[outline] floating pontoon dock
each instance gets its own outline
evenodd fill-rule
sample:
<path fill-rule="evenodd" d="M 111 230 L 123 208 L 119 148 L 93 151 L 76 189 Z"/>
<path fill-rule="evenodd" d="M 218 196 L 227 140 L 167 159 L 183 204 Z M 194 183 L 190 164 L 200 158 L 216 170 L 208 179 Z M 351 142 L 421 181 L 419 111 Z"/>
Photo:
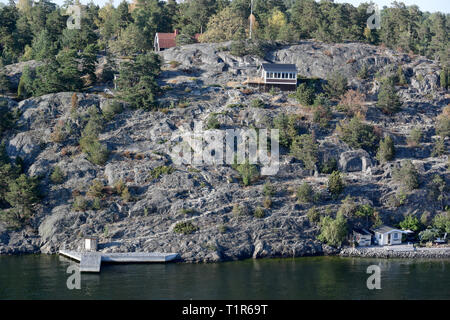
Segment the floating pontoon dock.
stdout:
<path fill-rule="evenodd" d="M 80 272 L 100 272 L 101 262 L 124 263 L 163 263 L 172 261 L 179 257 L 177 253 L 164 254 L 162 253 L 112 253 L 90 252 L 83 252 L 60 250 L 59 254 L 76 261 L 80 263 Z"/>

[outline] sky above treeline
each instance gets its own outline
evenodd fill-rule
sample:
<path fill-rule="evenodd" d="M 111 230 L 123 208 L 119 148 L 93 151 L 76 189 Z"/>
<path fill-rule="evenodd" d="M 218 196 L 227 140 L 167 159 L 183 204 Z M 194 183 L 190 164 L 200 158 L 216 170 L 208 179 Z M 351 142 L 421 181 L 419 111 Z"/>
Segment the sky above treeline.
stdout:
<path fill-rule="evenodd" d="M 404 3 L 407 5 L 417 5 L 421 11 L 425 11 L 434 12 L 439 11 L 445 13 L 450 13 L 450 0 L 405 0 L 399 1 Z M 361 3 L 365 2 L 369 2 L 369 0 L 335 0 L 335 2 L 342 3 L 350 3 L 355 6 L 357 6 Z M 377 3 L 381 9 L 384 6 L 389 6 L 394 1 L 390 0 L 372 0 L 372 2 Z M 110 0 L 93 0 L 93 2 L 101 6 L 102 6 Z M 64 4 L 64 0 L 51 0 L 51 1 L 60 5 Z M 92 0 L 81 0 L 81 3 L 86 4 Z M 116 6 L 123 0 L 114 0 Z M 0 0 L 0 2 L 7 3 L 9 0 Z M 263 0 L 254 0 L 257 1 L 265 1 Z"/>

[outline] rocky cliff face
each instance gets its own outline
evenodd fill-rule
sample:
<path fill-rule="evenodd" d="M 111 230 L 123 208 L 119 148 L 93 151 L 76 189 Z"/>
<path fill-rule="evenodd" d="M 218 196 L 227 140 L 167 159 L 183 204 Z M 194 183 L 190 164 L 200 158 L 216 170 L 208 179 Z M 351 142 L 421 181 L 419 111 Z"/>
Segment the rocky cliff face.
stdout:
<path fill-rule="evenodd" d="M 316 42 L 305 42 L 295 45 L 275 48 L 266 54 L 265 61 L 295 63 L 303 76 L 325 78 L 334 70 L 341 70 L 349 79 L 352 87 L 376 94 L 378 85 L 372 74 L 390 64 L 403 65 L 409 85 L 397 89 L 403 101 L 402 111 L 393 116 L 382 115 L 369 94 L 367 121 L 393 136 L 397 150 L 396 160 L 382 166 L 364 150 L 353 150 L 339 139 L 332 130 L 322 130 L 310 121 L 311 115 L 284 93 L 273 96 L 255 91 L 250 92 L 237 88 L 236 84 L 256 74 L 256 66 L 264 60 L 254 57 L 236 58 L 223 49 L 229 44 L 199 44 L 170 49 L 161 53 L 166 62 L 176 61 L 180 64 L 175 67 L 165 66 L 159 82 L 166 89 L 159 100 L 164 112 L 147 112 L 127 109 L 107 124 L 99 139 L 112 151 L 106 166 L 98 166 L 89 162 L 76 144 L 82 128 L 71 112 L 71 93 L 52 94 L 11 104 L 22 111 L 17 129 L 8 133 L 7 151 L 12 160 L 19 155 L 24 160 L 29 175 L 40 175 L 44 197 L 28 227 L 20 231 L 9 231 L 0 223 L 0 253 L 42 252 L 52 254 L 60 248 L 76 249 L 81 246 L 83 235 L 100 236 L 101 250 L 108 252 L 133 251 L 179 252 L 184 261 L 193 262 L 281 256 L 286 257 L 331 253 L 335 250 L 323 245 L 316 239 L 318 228 L 309 222 L 306 214 L 311 205 L 298 205 L 294 193 L 298 186 L 307 180 L 322 196 L 323 201 L 316 205 L 321 211 L 336 212 L 341 200 L 333 200 L 326 189 L 327 176 L 309 171 L 287 154 L 281 156 L 279 174 L 263 178 L 247 188 L 241 185 L 236 171 L 229 166 L 176 165 L 169 151 L 180 143 L 183 132 L 193 129 L 196 121 L 206 121 L 213 112 L 224 128 L 264 127 L 267 120 L 281 113 L 302 115 L 306 129 L 316 129 L 321 159 L 337 158 L 340 169 L 346 173 L 347 187 L 342 197 L 350 195 L 375 207 L 388 223 L 398 221 L 406 213 L 420 214 L 424 211 L 437 212 L 440 206 L 426 197 L 425 185 L 436 172 L 448 179 L 448 157 L 431 158 L 435 118 L 448 103 L 448 93 L 439 89 L 439 67 L 435 62 L 367 45 L 354 43 L 330 45 Z M 404 159 L 411 159 L 419 170 L 421 189 L 415 190 L 402 206 L 393 209 L 386 200 L 398 189 L 392 179 L 392 168 Z M 75 196 L 84 194 L 95 179 L 102 181 L 106 187 L 100 210 L 74 211 L 73 206 Z M 102 111 L 108 102 L 108 98 L 94 94 L 78 94 L 77 112 L 82 117 L 91 106 Z M 254 208 L 263 206 L 263 184 L 270 180 L 275 190 L 271 209 L 265 210 L 266 218 L 253 217 Z M 421 148 L 409 148 L 404 141 L 411 128 L 421 128 L 425 135 Z M 107 189 L 121 180 L 127 184 L 133 199 L 127 202 Z M 190 235 L 181 235 L 172 231 L 179 222 L 190 222 L 199 229 Z M 51 136 L 58 124 L 70 128 L 71 135 L 58 142 Z M 56 165 L 65 173 L 64 183 L 57 185 L 50 182 L 50 175 Z M 366 80 L 357 79 L 356 73 L 365 64 L 372 75 Z M 158 176 L 151 173 L 162 165 L 172 168 L 171 172 Z M 262 99 L 266 106 L 262 108 L 252 108 L 249 103 L 255 99 Z M 334 124 L 344 115 L 334 111 Z M 240 206 L 239 214 L 232 208 Z"/>

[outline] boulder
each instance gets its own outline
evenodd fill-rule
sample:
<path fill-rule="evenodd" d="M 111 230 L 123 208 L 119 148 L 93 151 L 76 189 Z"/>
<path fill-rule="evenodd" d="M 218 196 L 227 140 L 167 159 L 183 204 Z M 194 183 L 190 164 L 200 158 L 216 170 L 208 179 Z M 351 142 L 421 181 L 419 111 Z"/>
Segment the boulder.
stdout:
<path fill-rule="evenodd" d="M 368 172 L 366 171 L 374 165 L 369 154 L 365 151 L 360 149 L 360 150 L 342 152 L 339 159 L 339 167 L 341 171 L 346 172 Z"/>

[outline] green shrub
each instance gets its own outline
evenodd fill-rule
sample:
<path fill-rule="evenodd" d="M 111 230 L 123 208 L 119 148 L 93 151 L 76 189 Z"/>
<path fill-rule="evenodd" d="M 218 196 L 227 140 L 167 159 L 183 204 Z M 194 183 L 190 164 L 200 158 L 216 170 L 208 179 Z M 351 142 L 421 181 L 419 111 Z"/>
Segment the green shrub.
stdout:
<path fill-rule="evenodd" d="M 16 179 L 12 179 L 13 175 L 6 180 L 7 184 L 7 190 L 4 194 L 4 200 L 13 208 L 3 213 L 5 213 L 6 222 L 11 225 L 17 227 L 22 227 L 32 215 L 35 206 L 39 201 L 40 194 L 39 193 L 39 182 L 37 178 L 33 177 L 29 177 L 24 174 L 20 174 Z M 8 169 L 4 165 L 2 169 Z M 0 185 L 3 184 L 0 179 Z"/>
<path fill-rule="evenodd" d="M 271 183 L 270 182 L 266 182 L 263 187 L 263 192 L 265 196 L 273 196 L 275 194 L 275 190 Z"/>
<path fill-rule="evenodd" d="M 132 198 L 132 197 L 129 191 L 128 187 L 125 187 L 122 192 L 121 195 L 121 199 L 125 202 L 130 202 Z"/>
<path fill-rule="evenodd" d="M 264 102 L 260 99 L 253 99 L 251 103 L 251 107 L 256 108 L 264 108 L 265 106 Z"/>
<path fill-rule="evenodd" d="M 374 216 L 375 212 L 374 208 L 367 204 L 363 205 L 359 205 L 355 213 L 354 212 L 355 217 L 360 218 L 369 218 Z"/>
<path fill-rule="evenodd" d="M 56 184 L 60 184 L 64 181 L 65 177 L 64 173 L 63 172 L 60 167 L 56 166 L 55 167 L 50 177 L 52 183 Z"/>
<path fill-rule="evenodd" d="M 19 115 L 18 112 L 15 112 L 9 109 L 7 100 L 0 100 L 0 140 L 5 132 L 10 129 L 14 128 L 15 124 L 18 119 Z"/>
<path fill-rule="evenodd" d="M 441 206 L 443 210 L 444 208 L 444 204 L 445 204 L 448 197 L 448 193 L 449 189 L 446 182 L 444 178 L 443 178 L 437 174 L 433 177 L 433 180 L 429 183 L 427 187 L 428 191 L 428 196 L 430 200 L 435 201 L 441 203 Z"/>
<path fill-rule="evenodd" d="M 96 198 L 94 199 L 93 199 L 91 207 L 93 211 L 94 210 L 97 211 L 101 209 L 101 199 L 97 198 Z"/>
<path fill-rule="evenodd" d="M 432 152 L 432 156 L 435 157 L 439 157 L 447 154 L 448 152 L 445 143 L 445 138 L 441 137 L 439 137 L 435 142 Z"/>
<path fill-rule="evenodd" d="M 232 212 L 235 217 L 239 217 L 245 215 L 246 213 L 245 209 L 237 203 L 233 205 Z"/>
<path fill-rule="evenodd" d="M 279 89 L 275 87 L 271 87 L 270 91 L 269 89 L 269 94 L 273 96 L 275 96 L 279 91 Z"/>
<path fill-rule="evenodd" d="M 397 73 L 396 78 L 397 76 L 397 84 L 401 86 L 403 86 L 407 84 L 407 80 L 405 76 L 404 72 L 401 66 L 398 66 Z"/>
<path fill-rule="evenodd" d="M 233 41 L 230 48 L 230 53 L 235 56 L 240 57 L 242 57 L 246 55 L 252 55 L 260 57 L 260 58 L 264 58 L 266 50 L 267 50 L 268 46 L 268 44 L 261 41 L 249 41 L 242 40 L 238 41 Z"/>
<path fill-rule="evenodd" d="M 342 193 L 345 187 L 345 183 L 344 182 L 340 172 L 338 171 L 334 171 L 330 176 L 328 180 L 328 190 L 333 196 L 337 196 Z"/>
<path fill-rule="evenodd" d="M 211 114 L 208 118 L 206 125 L 206 129 L 209 130 L 220 129 L 221 125 L 217 118 L 215 114 Z"/>
<path fill-rule="evenodd" d="M 327 80 L 327 84 L 325 86 L 324 84 L 324 89 L 327 94 L 330 98 L 337 98 L 344 94 L 347 89 L 347 85 L 348 81 L 347 78 L 337 71 L 332 73 Z"/>
<path fill-rule="evenodd" d="M 440 73 L 440 84 L 442 88 L 448 89 L 450 81 L 449 71 L 448 68 L 443 68 Z"/>
<path fill-rule="evenodd" d="M 158 167 L 157 167 L 150 172 L 151 177 L 154 179 L 158 179 L 162 176 L 164 175 L 168 175 L 172 174 L 175 170 L 173 167 L 167 166 L 160 166 Z"/>
<path fill-rule="evenodd" d="M 288 116 L 281 112 L 278 116 L 273 119 L 273 128 L 279 130 L 279 144 L 284 147 L 290 148 L 293 140 L 297 137 L 299 128 L 296 123 L 296 117 L 292 115 L 293 116 Z"/>
<path fill-rule="evenodd" d="M 115 116 L 115 115 L 119 114 L 123 112 L 123 107 L 121 103 L 117 101 L 111 101 L 113 102 L 108 102 L 108 103 L 103 110 L 103 113 L 107 121 L 112 121 Z"/>
<path fill-rule="evenodd" d="M 410 160 L 405 160 L 402 165 L 401 168 L 397 168 L 393 170 L 393 177 L 396 182 L 401 184 L 403 188 L 407 191 L 411 191 L 419 187 L 419 182 L 417 170 L 413 164 Z"/>
<path fill-rule="evenodd" d="M 341 121 L 337 128 L 337 131 L 341 139 L 345 142 L 351 147 L 355 149 L 361 148 L 367 151 L 371 151 L 376 149 L 379 141 L 379 137 L 375 134 L 374 129 L 371 125 L 361 122 L 358 118 L 354 117 L 349 122 L 345 121 Z"/>
<path fill-rule="evenodd" d="M 265 217 L 266 214 L 265 213 L 264 209 L 260 207 L 257 207 L 254 212 L 254 217 L 257 218 L 261 219 Z"/>
<path fill-rule="evenodd" d="M 148 111 L 157 108 L 158 103 L 156 97 L 161 91 L 156 80 L 160 73 L 162 61 L 161 57 L 155 53 L 147 52 L 149 53 L 136 55 L 133 57 L 133 61 L 124 61 L 120 66 L 120 73 L 116 82 L 118 91 L 119 98 L 128 103 L 131 107 L 143 109 Z"/>
<path fill-rule="evenodd" d="M 230 54 L 234 56 L 241 57 L 242 57 L 248 54 L 248 53 L 245 42 L 243 41 L 234 41 L 231 45 L 230 50 Z"/>
<path fill-rule="evenodd" d="M 344 243 L 346 239 L 348 234 L 347 223 L 347 219 L 341 214 L 337 214 L 336 219 L 334 219 L 328 216 L 322 217 L 320 221 L 320 233 L 318 237 L 319 240 L 328 244 L 335 247 L 340 247 Z"/>
<path fill-rule="evenodd" d="M 435 229 L 427 229 L 425 230 L 420 232 L 419 235 L 419 239 L 421 243 L 431 242 L 432 241 L 438 237 L 439 237 L 439 231 Z"/>
<path fill-rule="evenodd" d="M 360 69 L 357 74 L 357 76 L 361 79 L 367 79 L 369 76 L 369 71 L 366 64 L 364 64 Z"/>
<path fill-rule="evenodd" d="M 314 191 L 313 190 L 311 186 L 306 182 L 303 183 L 303 184 L 298 187 L 296 195 L 297 195 L 297 199 L 299 203 L 309 203 L 313 202 Z"/>
<path fill-rule="evenodd" d="M 436 122 L 435 128 L 436 134 L 444 138 L 446 137 L 450 137 L 450 106 L 446 106 L 448 107 L 445 107 L 442 113 L 442 114 L 437 117 Z"/>
<path fill-rule="evenodd" d="M 182 208 L 180 211 L 181 214 L 186 215 L 192 215 L 196 214 L 196 210 L 191 208 Z"/>
<path fill-rule="evenodd" d="M 446 232 L 446 233 L 450 233 L 450 215 L 449 211 L 442 213 L 435 216 L 433 220 L 433 226 L 439 230 L 443 233 Z"/>
<path fill-rule="evenodd" d="M 395 113 L 400 110 L 401 103 L 399 98 L 396 92 L 395 85 L 395 80 L 393 77 L 389 77 L 382 80 L 378 96 L 378 100 L 377 104 L 378 108 L 380 108 L 383 113 L 387 114 L 391 114 Z"/>
<path fill-rule="evenodd" d="M 380 162 L 380 163 L 384 163 L 390 161 L 392 161 L 395 157 L 395 149 L 393 140 L 392 140 L 391 136 L 388 135 L 380 142 L 378 151 L 376 157 Z"/>
<path fill-rule="evenodd" d="M 302 161 L 304 165 L 307 170 L 315 170 L 318 159 L 318 146 L 314 139 L 312 135 L 308 134 L 303 134 L 305 135 L 298 136 L 293 140 L 291 148 L 291 155 L 297 159 Z"/>
<path fill-rule="evenodd" d="M 407 215 L 402 222 L 399 223 L 400 228 L 403 230 L 410 230 L 416 232 L 420 230 L 421 229 L 421 225 L 418 218 L 412 215 Z"/>
<path fill-rule="evenodd" d="M 225 225 L 220 225 L 218 228 L 219 232 L 222 234 L 224 234 L 228 232 L 229 230 L 229 228 Z"/>
<path fill-rule="evenodd" d="M 115 193 L 120 195 L 126 187 L 126 185 L 123 180 L 124 179 L 121 179 L 117 181 L 114 185 L 114 191 Z"/>
<path fill-rule="evenodd" d="M 305 83 L 303 83 L 298 86 L 294 96 L 299 103 L 303 105 L 308 106 L 312 105 L 314 102 L 315 96 L 315 92 L 314 88 L 309 86 Z"/>
<path fill-rule="evenodd" d="M 95 107 L 89 108 L 89 120 L 84 129 L 83 130 L 82 136 L 79 142 L 81 148 L 83 152 L 87 154 L 88 160 L 93 163 L 99 165 L 104 165 L 109 157 L 109 152 L 106 146 L 102 145 L 99 140 L 98 136 L 101 131 L 103 127 L 104 120 L 102 116 Z"/>
<path fill-rule="evenodd" d="M 177 224 L 176 225 L 174 228 L 174 232 L 180 234 L 188 235 L 193 233 L 199 230 L 200 229 L 196 226 L 191 223 L 193 222 L 181 222 Z"/>
<path fill-rule="evenodd" d="M 313 122 L 318 124 L 323 128 L 325 128 L 329 126 L 329 120 L 330 122 L 333 118 L 333 114 L 331 108 L 328 106 L 317 106 L 314 111 L 313 116 Z"/>
<path fill-rule="evenodd" d="M 309 209 L 307 213 L 308 221 L 309 219 L 310 223 L 316 223 L 320 222 L 320 218 L 321 216 L 320 212 L 317 208 L 313 207 Z"/>
<path fill-rule="evenodd" d="M 267 209 L 270 209 L 272 206 L 272 200 L 271 196 L 266 196 L 263 201 L 263 207 Z"/>
<path fill-rule="evenodd" d="M 82 212 L 88 210 L 89 204 L 87 200 L 84 197 L 80 196 L 79 196 L 75 198 L 75 199 L 72 207 L 74 211 L 78 211 Z"/>
<path fill-rule="evenodd" d="M 331 158 L 322 163 L 320 167 L 320 172 L 324 174 L 330 174 L 334 171 L 338 170 L 338 164 L 336 159 L 335 158 Z"/>
<path fill-rule="evenodd" d="M 416 128 L 412 129 L 407 140 L 409 146 L 411 146 L 415 147 L 419 145 L 422 139 L 423 135 L 423 133 L 421 129 L 419 128 Z"/>
<path fill-rule="evenodd" d="M 100 180 L 94 180 L 88 190 L 87 195 L 88 196 L 92 198 L 101 198 L 103 197 L 104 185 Z"/>
<path fill-rule="evenodd" d="M 317 95 L 314 100 L 314 106 L 318 106 L 331 107 L 332 105 L 331 101 L 330 100 L 325 93 L 321 93 Z"/>
<path fill-rule="evenodd" d="M 239 174 L 241 179 L 244 186 L 248 186 L 259 178 L 259 172 L 258 168 L 254 165 L 250 164 L 248 160 L 246 160 L 245 163 L 238 165 L 234 165 L 235 169 Z"/>

